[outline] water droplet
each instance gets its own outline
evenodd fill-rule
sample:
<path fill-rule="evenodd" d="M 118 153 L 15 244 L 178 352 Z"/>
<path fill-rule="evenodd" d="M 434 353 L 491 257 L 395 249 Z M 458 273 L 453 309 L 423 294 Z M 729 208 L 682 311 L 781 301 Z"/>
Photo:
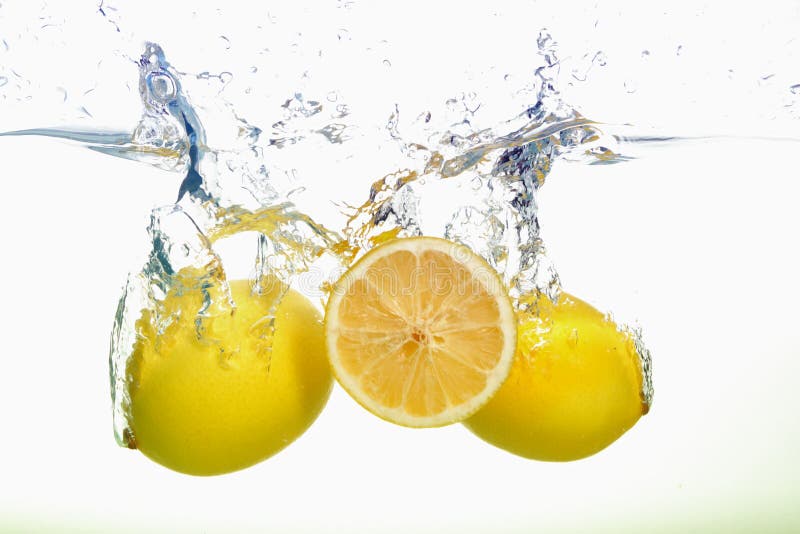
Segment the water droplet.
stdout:
<path fill-rule="evenodd" d="M 341 118 L 346 116 L 349 115 L 349 107 L 345 104 L 338 104 L 336 107 L 337 114 L 336 116 L 337 118 Z"/>
<path fill-rule="evenodd" d="M 505 74 L 503 78 L 505 82 L 506 81 L 510 81 L 512 79 L 512 75 L 510 74 Z"/>
<path fill-rule="evenodd" d="M 295 93 L 292 98 L 287 99 L 282 106 L 284 108 L 290 113 L 292 117 L 300 117 L 300 116 L 308 118 L 321 112 L 323 108 L 319 101 L 313 100 L 306 100 L 302 93 Z"/>
<path fill-rule="evenodd" d="M 579 341 L 579 334 L 577 329 L 576 328 L 572 330 L 572 331 L 568 337 L 568 342 L 572 347 L 576 347 L 578 345 Z"/>
<path fill-rule="evenodd" d="M 391 67 L 391 63 L 388 59 L 384 59 L 382 62 L 383 65 L 387 67 Z"/>
<path fill-rule="evenodd" d="M 607 58 L 605 54 L 601 51 L 598 51 L 595 55 L 592 62 L 596 63 L 601 66 L 606 66 L 607 64 Z"/>
<path fill-rule="evenodd" d="M 220 35 L 219 38 L 222 42 L 223 45 L 226 50 L 228 50 L 231 48 L 231 44 L 230 39 L 223 35 Z"/>
<path fill-rule="evenodd" d="M 251 66 L 250 68 L 250 72 L 252 73 L 256 73 L 258 70 L 259 69 L 255 66 Z"/>
<path fill-rule="evenodd" d="M 295 196 L 302 193 L 306 190 L 306 186 L 300 186 L 289 191 L 286 195 L 287 198 L 292 198 L 290 197 Z M 292 170 L 293 179 L 296 180 L 297 178 L 297 173 L 295 169 Z"/>
<path fill-rule="evenodd" d="M 8 82 L 8 78 L 3 76 L 0 76 L 0 87 L 1 87 L 5 86 Z"/>
<path fill-rule="evenodd" d="M 624 87 L 627 93 L 631 94 L 636 92 L 638 88 L 638 83 L 633 80 L 626 80 L 624 83 Z"/>
<path fill-rule="evenodd" d="M 772 73 L 762 76 L 758 79 L 758 84 L 759 86 L 763 86 L 771 84 L 771 80 L 775 75 L 775 73 Z"/>
<path fill-rule="evenodd" d="M 546 28 L 542 28 L 539 33 L 537 37 L 537 45 L 539 50 L 543 50 L 547 47 L 553 44 L 553 40 L 551 35 Z"/>
<path fill-rule="evenodd" d="M 791 94 L 800 95 L 800 83 L 790 86 L 789 90 L 793 93 Z"/>
<path fill-rule="evenodd" d="M 338 93 L 335 91 L 331 91 L 327 93 L 326 98 L 329 102 L 336 102 L 338 99 Z"/>

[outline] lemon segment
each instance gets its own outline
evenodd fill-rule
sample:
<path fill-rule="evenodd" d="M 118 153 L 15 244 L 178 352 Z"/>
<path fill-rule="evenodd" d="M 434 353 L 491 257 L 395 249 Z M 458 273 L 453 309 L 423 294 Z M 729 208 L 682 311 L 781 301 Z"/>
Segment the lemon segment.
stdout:
<path fill-rule="evenodd" d="M 325 328 L 328 355 L 335 375 L 345 390 L 366 409 L 391 422 L 410 427 L 434 427 L 460 421 L 472 414 L 492 396 L 509 372 L 516 342 L 516 319 L 504 286 L 492 267 L 466 247 L 439 238 L 419 237 L 394 240 L 373 249 L 346 272 L 335 285 L 327 306 Z"/>
<path fill-rule="evenodd" d="M 545 298 L 539 299 L 543 304 L 538 315 L 520 314 L 517 354 L 508 379 L 491 400 L 465 423 L 468 429 L 489 443 L 523 457 L 551 461 L 568 461 L 587 457 L 605 448 L 633 426 L 649 408 L 642 395 L 643 373 L 632 335 L 619 329 L 616 324 L 590 305 L 573 296 L 563 292 L 554 306 Z"/>
<path fill-rule="evenodd" d="M 200 292 L 170 293 L 162 304 L 177 319 L 160 334 L 155 331 L 150 311 L 146 309 L 137 324 L 139 338 L 128 366 L 131 424 L 136 447 L 153 460 L 176 471 L 196 475 L 214 475 L 242 469 L 270 457 L 300 436 L 313 422 L 326 404 L 332 385 L 332 377 L 324 352 L 323 329 L 320 314 L 306 298 L 290 289 L 282 297 L 275 311 L 273 334 L 268 314 L 283 291 L 276 282 L 264 295 L 252 295 L 249 281 L 240 280 L 229 283 L 236 310 L 229 316 L 204 319 L 203 337 L 197 335 L 196 316 L 202 305 Z"/>

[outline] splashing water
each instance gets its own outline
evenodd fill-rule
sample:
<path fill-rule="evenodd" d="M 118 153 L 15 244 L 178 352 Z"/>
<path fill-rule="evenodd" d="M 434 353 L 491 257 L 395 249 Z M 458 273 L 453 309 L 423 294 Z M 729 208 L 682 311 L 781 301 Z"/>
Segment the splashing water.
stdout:
<path fill-rule="evenodd" d="M 102 147 L 103 151 L 124 157 L 138 158 L 138 152 L 156 153 L 163 158 L 176 160 L 186 168 L 175 205 L 154 210 L 148 230 L 152 246 L 149 259 L 141 272 L 130 275 L 115 317 L 110 358 L 115 433 L 120 444 L 135 448 L 135 440 L 130 429 L 128 417 L 129 404 L 127 363 L 133 351 L 136 337 L 136 324 L 142 309 L 152 310 L 153 324 L 160 334 L 177 318 L 174 310 L 165 309 L 164 301 L 169 291 L 201 291 L 203 303 L 196 317 L 197 338 L 204 339 L 204 321 L 230 313 L 234 307 L 222 262 L 213 248 L 214 242 L 240 232 L 253 231 L 259 234 L 253 289 L 259 292 L 271 291 L 274 277 L 289 283 L 297 273 L 309 272 L 322 256 L 332 258 L 341 240 L 337 234 L 326 229 L 295 209 L 289 201 L 276 203 L 277 193 L 253 176 L 248 189 L 259 206 L 252 210 L 225 197 L 225 181 L 240 170 L 226 165 L 227 174 L 221 173 L 219 163 L 223 152 L 213 152 L 207 147 L 204 128 L 182 92 L 179 77 L 166 60 L 160 47 L 150 42 L 140 60 L 140 88 L 145 112 L 130 141 L 120 148 Z M 278 298 L 272 309 L 267 311 L 263 323 L 270 326 L 260 335 L 270 340 Z M 259 136 L 257 129 L 250 128 L 247 137 L 254 141 Z"/>
<path fill-rule="evenodd" d="M 315 195 L 316 183 L 303 183 L 284 162 L 322 150 L 341 150 L 363 142 L 375 133 L 356 127 L 351 107 L 335 89 L 318 99 L 296 91 L 280 105 L 282 118 L 265 131 L 238 116 L 231 105 L 220 98 L 216 103 L 224 125 L 234 132 L 228 146 L 211 146 L 201 114 L 182 85 L 187 75 L 175 70 L 158 44 L 148 43 L 138 62 L 142 116 L 132 133 L 48 129 L 20 130 L 0 135 L 42 135 L 78 141 L 95 151 L 144 162 L 184 174 L 174 204 L 153 210 L 148 229 L 152 249 L 143 268 L 129 275 L 114 321 L 110 359 L 115 434 L 120 445 L 136 447 L 130 427 L 127 364 L 134 349 L 141 310 L 150 310 L 155 329 L 162 334 L 178 317 L 163 304 L 169 291 L 200 291 L 204 299 L 194 323 L 202 340 L 206 320 L 230 313 L 234 309 L 223 263 L 213 246 L 217 241 L 241 232 L 257 232 L 258 238 L 254 264 L 253 289 L 261 292 L 272 275 L 325 299 L 325 291 L 351 262 L 376 245 L 398 236 L 435 235 L 470 246 L 502 275 L 519 310 L 534 308 L 540 295 L 556 300 L 561 289 L 557 272 L 547 257 L 538 222 L 537 195 L 557 159 L 594 164 L 614 164 L 631 158 L 621 148 L 670 138 L 629 137 L 604 132 L 607 127 L 585 118 L 562 100 L 554 79 L 560 64 L 553 38 L 543 30 L 536 42 L 542 64 L 533 72 L 533 89 L 521 94 L 530 102 L 521 113 L 487 127 L 477 117 L 482 104 L 475 93 L 462 93 L 447 100 L 442 118 L 429 111 L 390 109 L 384 129 L 388 142 L 398 150 L 400 164 L 391 172 L 376 176 L 357 205 L 337 204 L 340 233 L 327 228 L 302 204 Z M 638 330 L 631 330 L 645 370 L 643 397 L 651 403 L 650 357 Z M 224 86 L 231 78 L 224 72 L 216 76 Z M 206 72 L 196 78 L 208 81 L 212 76 Z"/>

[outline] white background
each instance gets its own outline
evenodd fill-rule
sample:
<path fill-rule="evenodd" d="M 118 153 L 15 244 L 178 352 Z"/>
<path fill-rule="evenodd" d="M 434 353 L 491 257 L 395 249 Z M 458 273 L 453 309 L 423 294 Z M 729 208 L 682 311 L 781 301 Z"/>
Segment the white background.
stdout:
<path fill-rule="evenodd" d="M 108 157 L 66 144 L 34 138 L 1 138 L 4 207 L 1 211 L 2 342 L 0 381 L 0 530 L 25 531 L 395 531 L 560 531 L 793 530 L 799 528 L 800 430 L 796 389 L 800 352 L 798 259 L 797 142 L 737 139 L 699 140 L 648 150 L 641 159 L 608 167 L 558 163 L 542 191 L 540 200 L 543 237 L 568 291 L 640 323 L 654 358 L 655 403 L 650 413 L 610 448 L 589 459 L 565 464 L 529 462 L 488 446 L 457 425 L 437 430 L 410 430 L 387 424 L 366 413 L 337 388 L 318 422 L 292 446 L 260 465 L 235 474 L 205 479 L 176 474 L 116 445 L 112 437 L 107 358 L 111 322 L 126 273 L 136 267 L 150 208 L 172 199 L 181 177 L 137 163 Z M 581 8 L 504 5 L 487 41 L 497 43 L 506 24 L 512 28 L 548 26 L 563 47 L 589 51 L 587 44 L 640 59 L 642 48 L 675 50 L 674 33 L 681 34 L 695 58 L 679 65 L 663 59 L 655 71 L 637 78 L 639 90 L 630 98 L 621 84 L 633 67 L 622 62 L 596 74 L 596 82 L 566 90 L 586 115 L 597 120 L 651 124 L 689 134 L 726 133 L 800 138 L 788 86 L 800 81 L 793 45 L 776 43 L 800 27 L 796 5 L 765 3 L 761 11 L 738 12 L 725 4 L 659 11 L 629 5 L 621 10 L 586 7 L 586 18 L 609 22 L 607 32 L 588 38 L 567 23 L 582 24 Z M 359 18 L 394 36 L 394 54 L 402 56 L 403 43 L 425 41 L 425 33 L 401 39 L 403 25 L 365 7 Z M 481 24 L 463 3 L 443 8 L 429 18 Z M 26 123 L 25 108 L 5 103 L 0 125 Z M 412 5 L 394 18 L 405 23 L 422 18 L 422 5 Z M 772 71 L 784 84 L 776 89 L 758 81 Z M 744 78 L 728 85 L 729 64 Z M 530 48 L 508 50 L 523 62 Z M 45 62 L 40 52 L 31 52 L 29 62 Z M 680 72 L 685 80 L 663 85 Z"/>

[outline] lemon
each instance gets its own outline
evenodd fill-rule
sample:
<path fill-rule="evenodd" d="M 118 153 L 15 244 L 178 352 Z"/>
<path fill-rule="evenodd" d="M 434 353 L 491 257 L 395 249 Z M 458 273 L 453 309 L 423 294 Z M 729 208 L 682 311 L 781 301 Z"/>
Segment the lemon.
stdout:
<path fill-rule="evenodd" d="M 161 333 L 156 332 L 151 311 L 145 310 L 137 325 L 139 338 L 128 366 L 131 426 L 136 447 L 149 458 L 173 470 L 194 475 L 216 475 L 242 469 L 268 458 L 298 438 L 313 422 L 326 404 L 332 385 L 332 376 L 325 356 L 323 330 L 320 314 L 306 298 L 291 289 L 285 293 L 275 311 L 273 335 L 268 314 L 283 291 L 278 283 L 269 284 L 273 288 L 261 295 L 252 295 L 249 282 L 242 280 L 229 283 L 236 310 L 222 316 L 202 319 L 203 336 L 198 336 L 197 314 L 203 304 L 200 291 L 170 292 L 163 303 L 163 308 L 176 319 Z"/>
<path fill-rule="evenodd" d="M 526 458 L 553 461 L 575 460 L 589 456 L 605 448 L 633 426 L 649 408 L 642 395 L 643 373 L 632 335 L 617 328 L 616 324 L 590 305 L 564 292 L 554 306 L 545 297 L 539 300 L 543 304 L 538 315 L 521 314 L 516 357 L 508 379 L 486 406 L 464 423 L 468 429 L 491 444 Z"/>
<path fill-rule="evenodd" d="M 328 355 L 335 375 L 342 386 L 354 399 L 371 412 L 391 422 L 412 427 L 434 427 L 461 421 L 476 411 L 495 393 L 507 376 L 513 359 L 516 340 L 516 319 L 506 291 L 495 270 L 467 247 L 438 238 L 418 237 L 392 240 L 371 250 L 345 273 L 334 286 L 326 311 L 325 331 Z"/>

